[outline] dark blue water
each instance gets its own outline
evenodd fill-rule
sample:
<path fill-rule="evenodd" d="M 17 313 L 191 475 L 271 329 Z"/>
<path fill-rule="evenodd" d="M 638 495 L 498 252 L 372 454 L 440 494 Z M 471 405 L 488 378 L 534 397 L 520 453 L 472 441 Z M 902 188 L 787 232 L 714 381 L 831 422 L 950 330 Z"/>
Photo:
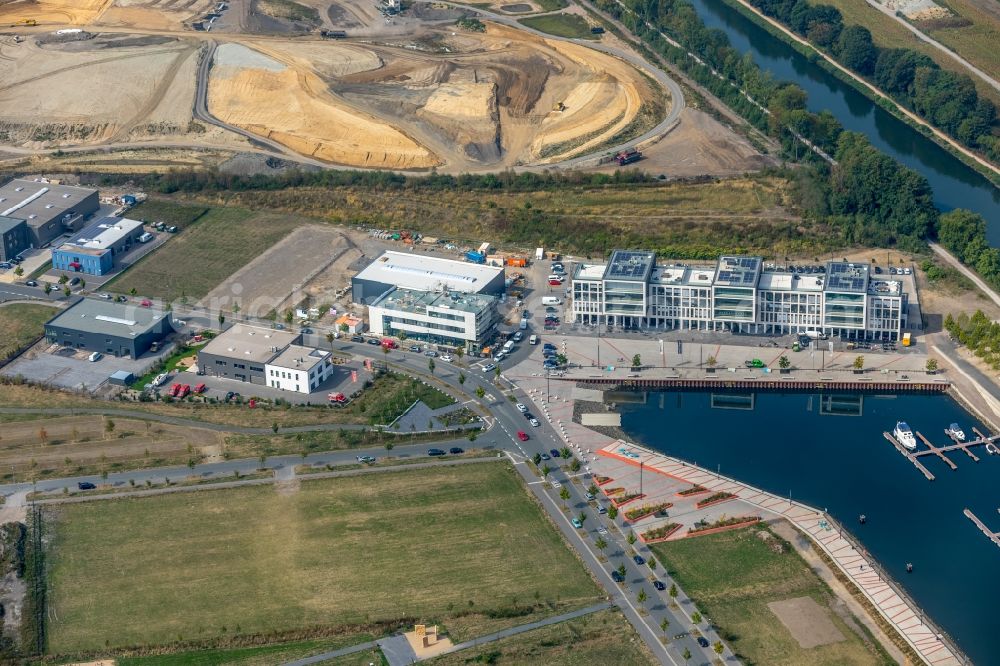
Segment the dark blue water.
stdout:
<path fill-rule="evenodd" d="M 801 55 L 787 44 L 753 23 L 721 0 L 691 0 L 702 21 L 709 27 L 719 29 L 726 33 L 732 45 L 742 53 L 751 53 L 756 63 L 779 79 L 795 82 L 808 93 L 808 108 L 816 113 L 827 109 L 849 130 L 865 134 L 873 145 L 926 177 L 933 189 L 936 206 L 945 211 L 960 207 L 977 212 L 988 221 L 987 236 L 992 245 L 1000 247 L 1000 189 L 935 143 L 876 105 L 866 97 Z"/>
<path fill-rule="evenodd" d="M 937 478 L 931 483 L 881 435 L 901 419 L 939 445 L 945 443 L 944 428 L 957 421 L 971 438 L 971 426 L 985 429 L 950 398 L 937 395 L 863 396 L 859 415 L 822 415 L 820 395 L 764 393 L 753 396 L 752 409 L 712 408 L 713 394 L 693 392 L 649 393 L 646 404 L 620 404 L 623 429 L 634 439 L 660 451 L 714 470 L 720 465 L 723 474 L 780 495 L 826 510 L 852 532 L 916 601 L 959 645 L 977 665 L 1000 664 L 1000 550 L 961 513 L 967 507 L 989 526 L 1000 531 L 1000 456 L 989 456 L 978 446 L 979 464 L 960 452 L 947 453 L 959 468 L 952 472 L 939 458 L 925 456 L 921 460 Z M 914 563 L 914 573 L 905 573 L 906 562 Z M 850 412 L 857 406 L 856 402 L 838 408 Z M 860 526 L 857 517 L 865 513 L 868 523 Z"/>

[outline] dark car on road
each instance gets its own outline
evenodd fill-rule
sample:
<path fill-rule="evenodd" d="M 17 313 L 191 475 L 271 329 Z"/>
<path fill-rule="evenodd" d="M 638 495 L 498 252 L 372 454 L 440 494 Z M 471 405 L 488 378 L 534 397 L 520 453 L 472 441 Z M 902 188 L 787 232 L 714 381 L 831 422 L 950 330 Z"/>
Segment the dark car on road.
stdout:
<path fill-rule="evenodd" d="M 422 350 L 421 349 L 419 345 L 413 345 L 409 347 L 409 351 L 411 352 L 418 353 Z"/>
<path fill-rule="evenodd" d="M 78 482 L 78 490 L 90 490 L 96 488 L 96 484 L 89 482 Z"/>
<path fill-rule="evenodd" d="M 665 590 L 666 588 L 666 584 L 661 581 L 658 580 L 653 582 L 653 585 L 656 590 L 661 591 Z"/>
<path fill-rule="evenodd" d="M 350 338 L 351 342 L 358 343 L 364 343 L 365 339 L 361 336 L 353 336 Z"/>
<path fill-rule="evenodd" d="M 446 455 L 446 452 L 441 449 L 433 448 L 429 450 L 428 451 L 428 455 L 431 456 L 441 456 Z"/>
<path fill-rule="evenodd" d="M 624 582 L 624 576 L 617 571 L 612 571 L 611 574 L 612 580 L 617 583 L 621 583 Z"/>
<path fill-rule="evenodd" d="M 633 556 L 633 560 L 636 564 L 641 566 L 641 565 L 645 564 L 645 561 L 643 557 L 637 554 Z"/>
<path fill-rule="evenodd" d="M 549 453 L 553 458 L 557 458 L 561 457 L 561 456 L 560 452 L 556 449 L 552 448 Z"/>
<path fill-rule="evenodd" d="M 707 639 L 703 636 L 699 636 L 697 639 L 698 645 L 704 648 L 708 648 L 709 647 L 709 643 Z"/>
<path fill-rule="evenodd" d="M 459 447 L 453 447 L 449 449 L 449 453 L 455 455 L 464 453 L 464 449 Z"/>
<path fill-rule="evenodd" d="M 371 338 L 367 340 L 367 344 L 375 346 L 379 346 L 381 345 L 381 341 L 375 338 Z"/>

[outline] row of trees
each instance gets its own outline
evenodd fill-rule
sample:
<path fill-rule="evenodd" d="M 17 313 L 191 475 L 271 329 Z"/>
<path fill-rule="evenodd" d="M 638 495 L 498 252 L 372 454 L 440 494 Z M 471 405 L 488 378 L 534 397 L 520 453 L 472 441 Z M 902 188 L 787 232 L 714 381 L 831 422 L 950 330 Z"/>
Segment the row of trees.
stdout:
<path fill-rule="evenodd" d="M 992 127 L 996 118 L 996 110 L 991 100 L 979 98 L 973 80 L 967 74 L 943 70 L 929 57 L 908 48 L 881 48 L 875 45 L 868 29 L 858 25 L 846 25 L 839 10 L 833 6 L 811 3 L 807 0 L 749 0 L 753 5 L 831 55 L 845 66 L 873 83 L 897 101 L 969 147 L 982 150 L 993 160 L 1000 160 L 1000 141 L 992 135 Z"/>
<path fill-rule="evenodd" d="M 986 237 L 986 222 L 980 215 L 959 209 L 940 215 L 938 226 L 938 236 L 940 243 L 965 264 L 975 269 L 983 279 L 995 287 L 1000 288 L 1000 249 L 990 247 Z"/>
<path fill-rule="evenodd" d="M 957 318 L 949 314 L 945 319 L 944 326 L 949 333 L 974 353 L 990 365 L 993 370 L 1000 370 L 1000 323 L 994 322 L 981 311 L 977 310 L 971 317 L 963 313 Z"/>
<path fill-rule="evenodd" d="M 930 187 L 926 179 L 873 147 L 864 135 L 846 131 L 829 112 L 813 113 L 806 108 L 806 92 L 795 84 L 775 80 L 771 74 L 760 69 L 749 54 L 743 55 L 731 46 L 724 32 L 706 28 L 688 0 L 624 0 L 632 13 L 623 10 L 615 0 L 598 0 L 598 6 L 622 21 L 668 59 L 711 90 L 751 122 L 782 142 L 787 153 L 803 155 L 814 163 L 812 168 L 788 173 L 796 182 L 796 197 L 805 215 L 833 224 L 840 230 L 847 242 L 878 246 L 898 245 L 911 250 L 923 245 L 923 240 L 934 235 L 938 213 L 933 204 Z M 797 136 L 808 141 L 835 159 L 835 165 L 801 150 Z M 798 9 L 797 21 L 810 26 L 827 14 L 811 10 L 805 18 Z M 855 31 L 837 30 L 834 38 L 850 46 L 858 40 Z M 647 21 L 685 47 L 675 48 L 646 26 Z M 690 57 L 688 50 L 702 62 Z"/>

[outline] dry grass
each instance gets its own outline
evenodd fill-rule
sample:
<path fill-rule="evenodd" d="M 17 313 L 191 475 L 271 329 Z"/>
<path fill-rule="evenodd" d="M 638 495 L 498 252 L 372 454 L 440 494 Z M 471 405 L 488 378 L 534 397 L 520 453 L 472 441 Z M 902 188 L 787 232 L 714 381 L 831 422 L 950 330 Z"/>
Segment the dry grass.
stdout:
<path fill-rule="evenodd" d="M 49 554 L 51 599 L 50 650 L 58 654 L 122 645 L 165 644 L 194 639 L 209 640 L 235 635 L 318 627 L 329 633 L 347 633 L 372 624 L 423 620 L 445 623 L 460 640 L 595 602 L 600 591 L 527 495 L 513 470 L 504 464 L 486 463 L 455 468 L 436 468 L 330 480 L 303 480 L 299 492 L 278 495 L 272 487 L 253 487 L 63 506 L 48 513 L 53 539 Z M 535 605 L 535 612 L 518 618 L 490 619 L 480 612 L 515 605 Z"/>
<path fill-rule="evenodd" d="M 53 317 L 57 311 L 54 307 L 48 305 L 15 303 L 0 307 L 0 360 L 4 359 L 16 352 L 39 336 L 44 333 L 44 323 Z"/>
<path fill-rule="evenodd" d="M 969 0 L 948 0 L 941 3 L 971 24 L 959 27 L 937 27 L 933 24 L 915 24 L 923 31 L 938 41 L 954 50 L 975 65 L 995 78 L 1000 77 L 1000 54 L 995 47 L 1000 41 L 1000 16 L 997 15 L 996 4 L 993 0 L 981 0 L 978 4 L 989 3 L 993 5 L 992 11 L 988 11 Z"/>

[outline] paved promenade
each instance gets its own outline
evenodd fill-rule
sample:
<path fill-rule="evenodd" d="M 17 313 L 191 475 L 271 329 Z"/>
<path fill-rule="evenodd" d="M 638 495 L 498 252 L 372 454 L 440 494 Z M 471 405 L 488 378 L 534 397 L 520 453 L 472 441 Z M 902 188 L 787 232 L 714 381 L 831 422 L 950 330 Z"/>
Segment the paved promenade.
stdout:
<path fill-rule="evenodd" d="M 611 476 L 620 471 L 621 462 L 638 468 L 641 460 L 644 471 L 661 474 L 689 485 L 700 485 L 714 492 L 725 491 L 736 495 L 740 503 L 756 508 L 761 515 L 768 514 L 785 518 L 812 539 L 833 561 L 921 657 L 931 666 L 958 666 L 963 663 L 947 644 L 939 639 L 934 628 L 924 623 L 921 616 L 873 566 L 873 561 L 864 553 L 859 551 L 838 530 L 825 514 L 814 508 L 780 497 L 688 463 L 638 446 L 619 441 L 607 445 L 596 452 L 599 460 L 592 465 L 596 473 Z M 626 490 L 633 491 L 636 485 L 630 484 Z M 602 458 L 612 464 L 601 462 Z"/>

